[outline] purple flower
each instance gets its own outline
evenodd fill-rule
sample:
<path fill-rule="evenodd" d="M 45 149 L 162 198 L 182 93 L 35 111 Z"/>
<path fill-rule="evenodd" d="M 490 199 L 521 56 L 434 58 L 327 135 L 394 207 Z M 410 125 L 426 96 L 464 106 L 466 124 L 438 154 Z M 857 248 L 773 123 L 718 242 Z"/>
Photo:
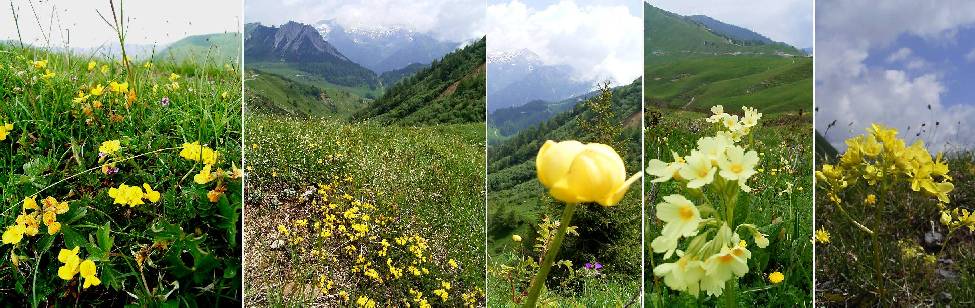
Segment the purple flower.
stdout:
<path fill-rule="evenodd" d="M 108 169 L 107 175 L 113 175 L 118 173 L 119 172 L 119 168 L 115 167 L 111 167 L 113 168 Z"/>
<path fill-rule="evenodd" d="M 163 97 L 160 102 L 160 104 L 164 107 L 168 107 L 170 103 L 170 101 L 168 97 Z"/>
<path fill-rule="evenodd" d="M 98 156 L 99 158 L 103 158 L 107 156 L 108 154 L 103 152 L 99 152 Z"/>
<path fill-rule="evenodd" d="M 587 263 L 589 262 L 585 263 L 584 267 L 587 269 L 593 269 L 594 267 L 592 263 Z"/>
<path fill-rule="evenodd" d="M 598 270 L 604 267 L 603 266 L 603 265 L 597 262 L 594 267 L 597 271 Z"/>

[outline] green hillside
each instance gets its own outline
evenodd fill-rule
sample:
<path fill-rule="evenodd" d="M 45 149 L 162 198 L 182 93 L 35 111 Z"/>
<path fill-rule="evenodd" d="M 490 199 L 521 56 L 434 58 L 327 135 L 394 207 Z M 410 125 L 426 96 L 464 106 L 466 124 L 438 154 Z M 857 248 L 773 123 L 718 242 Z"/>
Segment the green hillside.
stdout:
<path fill-rule="evenodd" d="M 644 3 L 644 23 L 645 29 L 644 33 L 645 39 L 654 43 L 645 47 L 645 57 L 658 56 L 681 56 L 699 54 L 750 53 L 772 55 L 778 53 L 794 55 L 802 55 L 802 52 L 793 47 L 783 43 L 767 44 L 736 44 L 729 39 L 711 31 L 699 23 L 680 15 L 672 13 Z M 650 64 L 651 60 L 645 63 Z"/>
<path fill-rule="evenodd" d="M 810 112 L 812 108 L 812 67 L 813 63 L 811 58 L 790 58 L 774 56 L 692 56 L 694 57 L 672 58 L 667 61 L 645 66 L 647 104 L 674 108 L 704 110 L 714 105 L 724 105 L 727 110 L 738 110 L 742 106 L 750 106 L 759 108 L 764 112 Z M 648 41 L 647 45 L 654 45 L 653 41 Z"/>
<path fill-rule="evenodd" d="M 340 118 L 345 118 L 366 104 L 365 100 L 343 89 L 320 85 L 310 82 L 300 82 L 284 76 L 269 72 L 257 70 L 249 70 L 246 82 L 246 88 L 248 103 L 248 110 L 264 113 L 301 116 L 328 116 Z"/>
<path fill-rule="evenodd" d="M 404 125 L 415 124 L 443 124 L 477 122 L 483 122 L 485 117 L 485 73 L 486 39 L 483 39 L 449 54 L 412 76 L 402 80 L 387 90 L 385 94 L 354 115 L 357 120 L 371 119 L 379 122 Z"/>
<path fill-rule="evenodd" d="M 190 36 L 180 40 L 168 46 L 157 55 L 169 60 L 176 62 L 183 62 L 189 60 L 198 61 L 202 59 L 220 64 L 227 63 L 239 63 L 241 52 L 241 37 L 240 33 L 220 33 Z"/>

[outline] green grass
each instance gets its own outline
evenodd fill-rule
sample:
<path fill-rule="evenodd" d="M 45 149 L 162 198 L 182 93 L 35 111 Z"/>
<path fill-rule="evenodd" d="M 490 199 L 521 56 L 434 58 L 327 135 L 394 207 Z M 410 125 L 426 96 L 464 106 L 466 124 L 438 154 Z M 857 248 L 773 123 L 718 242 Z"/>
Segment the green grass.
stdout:
<path fill-rule="evenodd" d="M 357 110 L 365 106 L 367 102 L 354 94 L 338 89 L 321 87 L 312 83 L 305 83 L 297 82 L 293 79 L 272 73 L 256 70 L 248 70 L 248 77 L 245 81 L 249 110 L 260 112 L 302 116 L 327 116 L 339 119 L 345 119 L 349 117 Z"/>
<path fill-rule="evenodd" d="M 349 293 L 353 301 L 360 296 L 368 296 L 381 306 L 400 305 L 411 287 L 418 290 L 435 305 L 442 302 L 431 293 L 440 285 L 436 277 L 452 283 L 449 300 L 444 305 L 460 305 L 463 292 L 478 292 L 475 301 L 483 304 L 484 273 L 483 230 L 484 123 L 478 123 L 408 127 L 382 125 L 374 122 L 349 123 L 334 119 L 318 118 L 301 119 L 252 113 L 248 114 L 246 156 L 250 172 L 247 184 L 249 194 L 245 238 L 252 239 L 247 249 L 246 292 L 249 304 L 262 305 L 273 303 L 284 306 L 294 303 L 347 304 L 334 296 L 341 290 Z M 375 205 L 374 217 L 391 220 L 386 226 L 374 225 L 369 234 L 377 238 L 352 241 L 386 281 L 381 287 L 348 269 L 357 264 L 353 256 L 337 255 L 337 259 L 326 262 L 309 257 L 309 250 L 300 245 L 278 250 L 268 248 L 279 235 L 276 226 L 280 224 L 291 228 L 295 219 L 307 218 L 311 224 L 321 219 L 301 196 L 303 192 L 317 184 L 329 184 L 339 191 L 332 195 L 349 194 L 351 198 Z M 409 275 L 393 280 L 385 265 L 386 257 L 377 255 L 374 247 L 381 238 L 393 242 L 393 238 L 404 234 L 415 234 L 427 239 L 430 247 L 430 276 L 416 277 Z M 317 285 L 319 274 L 334 278 L 335 288 L 327 292 L 309 291 L 304 287 Z M 321 239 L 327 252 L 345 247 L 310 234 L 308 240 Z M 399 253 L 399 248 L 392 248 L 391 256 L 395 265 L 413 258 Z M 453 270 L 445 263 L 452 257 L 460 266 Z M 344 200 L 329 201 L 346 207 Z"/>
<path fill-rule="evenodd" d="M 69 204 L 70 211 L 56 217 L 63 227 L 51 236 L 43 223 L 37 236 L 25 237 L 18 245 L 0 244 L 0 301 L 16 306 L 82 306 L 237 305 L 241 302 L 239 215 L 242 204 L 240 180 L 225 179 L 201 185 L 192 181 L 203 165 L 178 156 L 183 143 L 198 141 L 220 152 L 220 159 L 214 167 L 229 171 L 240 164 L 241 131 L 240 74 L 236 64 L 156 61 L 150 70 L 135 62 L 129 76 L 117 59 L 87 58 L 65 54 L 0 45 L 0 122 L 13 124 L 13 132 L 0 142 L 0 201 L 7 205 L 0 216 L 0 223 L 5 231 L 23 211 L 19 202 L 36 193 L 38 200 L 51 196 Z M 58 277 L 60 249 L 80 246 L 80 257 L 94 260 L 101 285 L 83 289 L 77 276 L 67 281 Z M 114 204 L 108 189 L 124 184 L 140 186 L 146 182 L 163 195 L 159 202 L 131 207 Z M 123 94 L 109 92 L 109 81 L 124 82 L 127 78 L 138 97 L 128 104 Z M 99 161 L 100 143 L 119 139 L 122 150 Z M 89 91 L 96 83 L 106 87 L 104 95 L 73 103 L 78 91 Z M 216 203 L 208 201 L 208 191 L 222 185 L 227 191 Z M 32 61 L 48 60 L 46 68 L 56 75 L 44 79 L 45 69 L 34 68 Z M 119 173 L 106 176 L 101 170 L 102 163 L 116 164 Z M 170 88 L 170 73 L 179 73 L 179 89 Z M 87 62 L 97 60 L 98 67 L 89 72 Z M 142 269 L 137 263 L 136 256 L 145 257 Z M 168 97 L 168 107 L 159 102 Z M 103 74 L 100 65 L 109 65 Z"/>
<path fill-rule="evenodd" d="M 763 113 L 792 112 L 803 111 L 809 113 L 812 109 L 812 58 L 789 58 L 770 56 L 696 56 L 694 57 L 654 57 L 652 62 L 646 64 L 646 82 L 647 104 L 692 110 L 705 110 L 715 105 L 723 105 L 726 110 L 740 110 L 741 105 L 759 108 Z"/>
<path fill-rule="evenodd" d="M 760 152 L 759 172 L 748 182 L 753 191 L 740 197 L 738 212 L 736 223 L 755 223 L 769 236 L 771 244 L 764 250 L 748 244 L 753 256 L 748 262 L 749 272 L 740 279 L 738 304 L 744 306 L 812 306 L 812 300 L 812 209 L 812 149 L 811 116 L 808 112 L 803 116 L 787 113 L 765 114 L 753 132 L 755 141 L 752 147 Z M 686 156 L 696 145 L 697 138 L 714 134 L 713 125 L 702 120 L 710 114 L 690 111 L 648 108 L 647 129 L 645 134 L 646 160 L 659 159 L 672 162 L 671 150 Z M 654 267 L 664 262 L 661 254 L 654 254 L 650 248 L 651 241 L 660 234 L 663 223 L 656 218 L 655 209 L 663 196 L 682 193 L 680 186 L 673 182 L 654 184 L 647 181 L 646 186 L 646 262 L 645 267 L 646 307 L 694 306 L 699 304 L 714 305 L 718 302 L 702 293 L 699 299 L 670 290 L 652 272 Z M 767 275 L 775 271 L 782 272 L 786 277 L 784 282 L 774 285 L 768 282 Z M 783 193 L 792 184 L 792 193 Z"/>
<path fill-rule="evenodd" d="M 653 44 L 648 44 L 645 52 L 646 64 L 652 63 L 652 58 L 662 55 L 670 55 L 717 54 L 738 52 L 770 55 L 780 53 L 799 55 L 801 52 L 783 43 L 773 44 L 743 45 L 732 43 L 726 38 L 710 31 L 705 27 L 695 22 L 686 19 L 682 16 L 654 7 L 648 3 L 644 3 L 644 36 L 647 41 L 653 40 Z"/>
<path fill-rule="evenodd" d="M 248 70 L 256 70 L 268 72 L 291 80 L 298 83 L 317 87 L 329 91 L 339 91 L 351 93 L 356 96 L 371 100 L 380 96 L 385 90 L 381 88 L 372 88 L 364 86 L 354 87 L 336 84 L 329 82 L 323 77 L 296 68 L 291 64 L 283 62 L 248 62 L 246 66 Z"/>

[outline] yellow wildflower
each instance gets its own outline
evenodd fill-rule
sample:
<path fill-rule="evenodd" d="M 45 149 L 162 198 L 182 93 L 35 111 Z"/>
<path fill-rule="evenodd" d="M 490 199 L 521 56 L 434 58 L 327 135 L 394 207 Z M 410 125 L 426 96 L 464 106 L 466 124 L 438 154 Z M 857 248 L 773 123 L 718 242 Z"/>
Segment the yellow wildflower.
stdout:
<path fill-rule="evenodd" d="M 109 155 L 114 154 L 120 150 L 121 146 L 120 141 L 118 140 L 111 140 L 107 141 L 104 141 L 99 148 L 99 152 L 102 153 L 107 154 Z"/>
<path fill-rule="evenodd" d="M 114 204 L 127 205 L 133 207 L 144 204 L 143 200 L 144 194 L 142 189 L 137 186 L 129 186 L 125 184 L 120 184 L 119 188 L 111 188 L 108 193 L 110 197 L 114 198 Z"/>
<path fill-rule="evenodd" d="M 42 69 L 46 68 L 48 64 L 48 60 L 39 60 L 33 62 L 33 65 L 35 68 Z"/>
<path fill-rule="evenodd" d="M 91 62 L 90 60 L 88 64 L 87 65 L 87 70 L 90 72 L 94 70 L 97 65 L 97 62 L 93 60 Z"/>
<path fill-rule="evenodd" d="M 619 202 L 628 189 L 630 185 L 641 177 L 642 172 L 628 179 L 622 159 L 612 147 L 597 143 L 583 144 L 577 141 L 556 142 L 549 140 L 542 147 L 537 154 L 536 163 L 536 169 L 539 181 L 546 187 L 554 198 L 564 202 L 571 203 L 596 202 L 604 206 L 612 206 Z"/>
<path fill-rule="evenodd" d="M 114 81 L 111 81 L 109 85 L 111 92 L 116 93 L 127 93 L 129 89 L 128 88 L 128 82 L 118 83 Z"/>
<path fill-rule="evenodd" d="M 161 195 L 159 191 L 154 191 L 151 186 L 147 183 L 143 183 L 143 187 L 145 190 L 145 198 L 149 201 L 153 203 L 155 203 L 159 201 Z"/>
<path fill-rule="evenodd" d="M 769 273 L 768 279 L 772 284 L 776 284 L 780 283 L 785 279 L 784 275 L 780 272 L 777 271 L 770 274 Z"/>
<path fill-rule="evenodd" d="M 13 129 L 15 125 L 8 123 L 4 123 L 4 125 L 0 125 L 0 141 L 5 140 L 10 133 Z"/>
<path fill-rule="evenodd" d="M 815 232 L 815 236 L 816 242 L 823 244 L 826 244 L 830 242 L 830 236 L 829 232 L 824 229 L 820 229 Z"/>
<path fill-rule="evenodd" d="M 90 93 L 91 96 L 100 96 L 102 95 L 104 91 L 104 87 L 102 85 L 98 84 L 97 85 L 91 88 Z"/>

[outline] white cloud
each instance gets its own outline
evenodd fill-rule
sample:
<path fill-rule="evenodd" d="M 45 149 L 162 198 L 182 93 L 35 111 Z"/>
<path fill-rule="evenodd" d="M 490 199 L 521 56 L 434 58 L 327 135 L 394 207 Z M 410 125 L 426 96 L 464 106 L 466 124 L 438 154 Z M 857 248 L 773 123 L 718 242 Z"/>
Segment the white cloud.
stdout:
<path fill-rule="evenodd" d="M 671 12 L 683 15 L 706 15 L 724 22 L 747 28 L 751 30 L 764 35 L 775 41 L 781 41 L 799 48 L 812 47 L 813 35 L 813 1 L 807 0 L 760 0 L 738 1 L 713 1 L 663 0 L 649 0 L 649 4 Z"/>
<path fill-rule="evenodd" d="M 968 62 L 975 63 L 975 49 L 973 49 L 973 50 L 966 54 L 965 57 L 966 61 Z"/>
<path fill-rule="evenodd" d="M 124 1 L 124 8 L 128 23 L 128 33 L 127 44 L 152 44 L 165 45 L 190 35 L 239 31 L 240 27 L 242 6 L 240 0 L 216 0 L 212 1 L 182 0 L 171 0 L 167 1 Z M 13 4 L 17 12 L 21 35 L 25 43 L 42 46 L 62 47 L 66 44 L 70 47 L 96 47 L 106 44 L 118 44 L 113 30 L 98 16 L 98 11 L 111 20 L 111 11 L 107 1 L 82 0 L 74 1 L 38 1 L 14 0 Z M 0 6 L 0 39 L 17 39 L 18 35 L 9 3 L 5 1 Z"/>
<path fill-rule="evenodd" d="M 513 52 L 525 48 L 537 54 L 547 65 L 570 65 L 576 74 L 575 79 L 584 80 L 611 78 L 617 84 L 627 84 L 642 74 L 643 66 L 642 17 L 631 15 L 626 6 L 618 5 L 614 6 L 579 4 L 571 0 L 564 0 L 541 9 L 534 9 L 517 0 L 508 3 L 491 5 L 487 9 L 488 53 Z"/>
<path fill-rule="evenodd" d="M 892 63 L 904 60 L 908 58 L 908 57 L 912 55 L 912 50 L 906 47 L 904 47 L 899 49 L 890 55 L 888 57 L 886 60 L 888 63 Z"/>
<path fill-rule="evenodd" d="M 975 147 L 975 121 L 969 121 L 975 114 L 975 106 L 963 104 L 946 105 L 941 102 L 941 95 L 947 90 L 939 72 L 930 72 L 913 78 L 903 70 L 888 70 L 863 64 L 872 52 L 889 47 L 899 36 L 907 34 L 920 37 L 932 43 L 952 41 L 959 28 L 975 22 L 975 2 L 957 0 L 941 2 L 935 5 L 906 0 L 877 2 L 873 1 L 841 1 L 819 0 L 817 4 L 816 104 L 819 111 L 816 115 L 816 127 L 822 133 L 831 122 L 837 123 L 825 137 L 834 145 L 844 149 L 843 140 L 861 133 L 872 122 L 884 123 L 901 131 L 901 136 L 910 141 L 917 139 L 924 140 L 932 151 Z M 912 70 L 927 67 L 927 63 L 906 51 L 898 50 L 887 58 L 893 62 L 903 62 L 906 68 Z"/>
<path fill-rule="evenodd" d="M 461 42 L 479 38 L 484 35 L 485 2 L 477 0 L 423 0 L 405 1 L 383 0 L 349 0 L 345 1 L 333 0 L 324 1 L 318 0 L 289 0 L 284 2 L 272 0 L 246 0 L 245 5 L 246 22 L 259 22 L 269 25 L 276 25 L 291 21 L 313 24 L 323 20 L 334 19 L 344 26 L 362 25 L 373 26 L 394 26 L 405 27 L 418 32 L 431 34 L 440 39 Z"/>

